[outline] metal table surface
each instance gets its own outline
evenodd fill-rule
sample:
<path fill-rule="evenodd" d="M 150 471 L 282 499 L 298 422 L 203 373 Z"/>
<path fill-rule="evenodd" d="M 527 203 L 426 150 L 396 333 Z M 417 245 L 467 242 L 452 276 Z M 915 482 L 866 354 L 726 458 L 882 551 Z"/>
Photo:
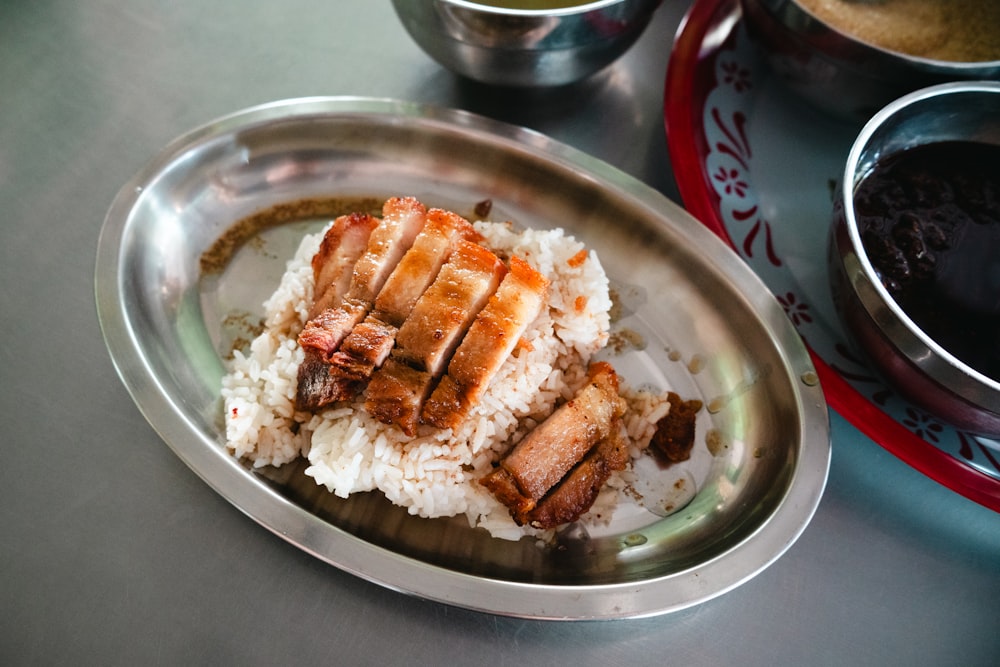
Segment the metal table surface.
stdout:
<path fill-rule="evenodd" d="M 669 49 L 687 3 L 667 0 L 638 44 L 606 73 L 573 91 L 516 98 L 461 81 L 426 57 L 402 29 L 389 2 L 287 0 L 281 3 L 93 0 L 33 2 L 17 0 L 0 5 L 0 375 L 3 463 L 0 467 L 0 664 L 441 664 L 660 664 L 691 665 L 994 664 L 1000 648 L 1000 517 L 921 476 L 833 415 L 833 461 L 827 490 L 813 521 L 789 551 L 763 573 L 721 597 L 677 613 L 642 620 L 560 623 L 496 617 L 417 599 L 348 575 L 277 538 L 222 499 L 179 460 L 145 422 L 116 375 L 102 340 L 94 307 L 93 270 L 99 228 L 117 189 L 171 138 L 220 115 L 269 100 L 323 94 L 389 97 L 469 110 L 535 129 L 605 160 L 677 199 L 661 121 L 663 85 Z"/>

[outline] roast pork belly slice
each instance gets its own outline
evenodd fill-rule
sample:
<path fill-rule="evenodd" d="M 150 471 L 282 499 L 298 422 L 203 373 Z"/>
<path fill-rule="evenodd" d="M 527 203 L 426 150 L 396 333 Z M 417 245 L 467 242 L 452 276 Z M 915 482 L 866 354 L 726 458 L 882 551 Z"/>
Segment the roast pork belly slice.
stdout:
<path fill-rule="evenodd" d="M 396 327 L 383 323 L 370 315 L 365 320 L 357 324 L 332 356 L 328 365 L 329 385 L 328 391 L 332 401 L 351 400 L 364 389 L 375 369 L 382 366 L 393 348 L 397 331 Z"/>
<path fill-rule="evenodd" d="M 368 385 L 365 406 L 370 415 L 386 424 L 394 424 L 409 436 L 415 435 L 418 427 L 418 419 L 422 403 L 431 390 L 433 378 L 426 370 L 415 368 L 391 355 L 373 375 Z"/>
<path fill-rule="evenodd" d="M 440 209 L 433 208 L 427 211 L 423 228 L 391 274 L 375 300 L 372 315 L 383 322 L 398 328 L 410 314 L 417 301 L 432 283 L 460 240 L 479 242 L 482 237 L 467 220 L 455 213 Z"/>
<path fill-rule="evenodd" d="M 299 344 L 307 354 L 312 353 L 328 363 L 330 358 L 356 323 L 364 317 L 366 310 L 363 305 L 345 302 L 336 307 L 324 309 L 315 317 L 308 321 L 300 332 L 297 339 Z"/>
<path fill-rule="evenodd" d="M 296 410 L 309 411 L 315 411 L 335 401 L 334 394 L 338 389 L 329 375 L 330 366 L 322 354 L 315 350 L 316 349 L 306 350 L 303 360 L 298 369 L 295 403 Z"/>
<path fill-rule="evenodd" d="M 363 320 L 373 305 L 377 295 L 404 254 L 411 246 L 424 224 L 427 208 L 413 197 L 397 197 L 387 200 L 383 207 L 383 218 L 370 234 L 364 251 L 355 263 L 349 287 L 339 305 L 324 309 L 306 323 L 297 339 L 308 361 L 300 366 L 297 381 L 296 405 L 301 409 L 315 410 L 336 400 L 337 390 L 331 386 L 335 379 L 329 372 L 330 360 L 348 334 Z M 321 361 L 326 362 L 327 368 L 322 367 Z"/>
<path fill-rule="evenodd" d="M 476 318 L 448 364 L 447 374 L 443 376 L 422 408 L 422 420 L 439 428 L 454 428 L 465 418 L 471 407 L 480 398 L 492 379 L 509 356 L 527 327 L 535 320 L 545 304 L 550 281 L 521 258 L 512 256 L 508 272 L 496 292 Z"/>
<path fill-rule="evenodd" d="M 297 409 L 307 411 L 315 411 L 341 399 L 344 391 L 331 371 L 331 358 L 336 355 L 343 339 L 364 316 L 364 309 L 356 304 L 341 304 L 341 307 L 325 309 L 315 318 L 308 322 L 298 336 L 298 341 L 303 350 L 304 356 L 298 370 L 295 403 Z"/>
<path fill-rule="evenodd" d="M 333 391 L 336 400 L 350 400 L 363 388 L 376 368 L 380 367 L 392 349 L 398 328 L 412 311 L 414 305 L 437 276 L 440 269 L 460 240 L 477 241 L 482 237 L 468 221 L 455 213 L 439 209 L 431 209 L 427 212 L 424 226 L 375 299 L 374 306 L 363 322 L 357 324 L 342 342 L 339 349 L 330 359 L 330 374 L 337 386 Z"/>
<path fill-rule="evenodd" d="M 410 436 L 415 433 L 423 403 L 436 379 L 442 374 L 451 355 L 476 316 L 496 290 L 506 271 L 505 265 L 494 253 L 478 244 L 463 240 L 459 242 L 433 282 L 414 305 L 412 310 L 397 332 L 394 348 L 385 364 L 375 371 L 367 388 L 366 408 L 371 415 L 384 423 L 395 424 Z"/>
<path fill-rule="evenodd" d="M 298 336 L 298 342 L 304 353 L 304 359 L 298 368 L 295 404 L 298 410 L 315 411 L 337 400 L 342 391 L 336 384 L 336 378 L 330 374 L 330 359 L 335 354 L 346 336 L 364 317 L 366 310 L 362 305 L 345 303 L 336 308 L 328 308 L 321 312 L 315 319 L 309 320 Z"/>
<path fill-rule="evenodd" d="M 500 463 L 498 467 L 482 479 L 481 483 L 509 508 L 515 519 L 523 522 L 528 514 L 595 445 L 605 439 L 618 424 L 625 411 L 625 401 L 620 397 L 618 376 L 611 365 L 606 362 L 594 362 L 588 368 L 588 381 L 573 398 L 558 408 L 544 421 L 524 437 Z"/>
<path fill-rule="evenodd" d="M 359 213 L 355 213 L 338 217 L 324 235 L 317 253 L 313 257 L 311 263 L 314 277 L 313 304 L 308 313 L 308 319 L 312 319 L 328 308 L 337 307 L 349 289 L 355 264 L 366 248 L 372 231 L 379 223 L 378 219 L 370 215 Z"/>
<path fill-rule="evenodd" d="M 308 321 L 299 337 L 299 344 L 308 352 L 312 347 L 323 354 L 328 360 L 357 323 L 365 317 L 372 306 L 378 293 L 405 252 L 409 249 L 424 223 L 427 208 L 415 198 L 391 198 L 383 205 L 383 219 L 372 231 L 368 239 L 365 250 L 355 262 L 349 287 L 342 300 L 337 306 L 324 309 Z"/>
<path fill-rule="evenodd" d="M 370 316 L 357 325 L 343 342 L 340 348 L 331 359 L 331 374 L 337 376 L 342 375 L 347 379 L 357 381 L 367 381 L 376 367 L 381 366 L 390 353 L 394 345 L 397 329 Z"/>
<path fill-rule="evenodd" d="M 397 348 L 392 352 L 410 365 L 427 371 L 434 376 L 440 376 L 452 353 L 476 317 L 497 289 L 506 272 L 505 264 L 489 249 L 470 241 L 460 241 L 435 279 L 415 304 L 409 315 L 400 327 L 396 339 Z"/>
<path fill-rule="evenodd" d="M 602 440 L 531 510 L 524 515 L 515 518 L 519 524 L 527 523 L 536 528 L 547 529 L 575 521 L 591 508 L 601 490 L 613 473 L 624 469 L 629 459 L 628 443 L 622 432 L 622 426 L 617 426 Z"/>
<path fill-rule="evenodd" d="M 383 206 L 383 216 L 381 224 L 373 231 L 366 249 L 356 263 L 350 287 L 345 299 L 371 306 L 389 277 L 411 246 L 424 225 L 426 218 L 426 207 L 413 197 L 396 197 L 388 199 Z"/>

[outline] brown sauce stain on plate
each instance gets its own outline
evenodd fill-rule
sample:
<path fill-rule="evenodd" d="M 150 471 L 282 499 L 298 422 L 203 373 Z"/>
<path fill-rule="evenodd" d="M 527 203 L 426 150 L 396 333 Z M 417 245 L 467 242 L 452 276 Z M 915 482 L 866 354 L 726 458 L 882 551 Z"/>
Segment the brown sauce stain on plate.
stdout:
<path fill-rule="evenodd" d="M 305 198 L 275 205 L 252 214 L 234 223 L 200 256 L 201 271 L 203 275 L 219 274 L 224 270 L 235 253 L 241 246 L 251 241 L 263 230 L 285 224 L 316 218 L 328 217 L 333 218 L 353 212 L 365 212 L 374 215 L 381 215 L 382 199 L 371 197 L 320 197 L 316 198 Z"/>

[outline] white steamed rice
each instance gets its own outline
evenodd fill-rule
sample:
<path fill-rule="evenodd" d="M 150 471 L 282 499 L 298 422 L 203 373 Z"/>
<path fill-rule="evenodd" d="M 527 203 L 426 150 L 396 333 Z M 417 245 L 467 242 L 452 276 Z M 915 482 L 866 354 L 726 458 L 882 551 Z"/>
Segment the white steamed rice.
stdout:
<path fill-rule="evenodd" d="M 611 305 L 608 280 L 594 252 L 587 253 L 585 262 L 573 261 L 585 246 L 560 230 L 515 232 L 510 226 L 498 223 L 476 222 L 486 244 L 501 256 L 518 255 L 551 280 L 549 305 L 523 336 L 524 342 L 506 362 L 464 424 L 454 431 L 423 427 L 413 439 L 367 415 L 362 394 L 353 405 L 332 407 L 316 414 L 294 410 L 298 366 L 304 356 L 295 339 L 305 323 L 313 292 L 312 260 L 324 232 L 306 236 L 288 265 L 276 291 L 265 303 L 265 330 L 251 344 L 247 354 L 236 350 L 223 381 L 227 445 L 234 455 L 251 461 L 255 467 L 280 466 L 304 455 L 310 461 L 305 473 L 336 495 L 345 498 L 353 493 L 378 490 L 392 502 L 421 517 L 467 515 L 470 525 L 483 527 L 497 537 L 511 539 L 540 534 L 532 528 L 516 526 L 505 507 L 476 482 L 520 438 L 581 386 L 590 357 L 608 343 Z M 625 425 L 637 456 L 648 443 L 657 420 L 669 409 L 664 396 L 626 389 L 630 409 Z M 594 517 L 605 516 L 617 501 L 624 483 L 616 477 L 589 512 Z"/>

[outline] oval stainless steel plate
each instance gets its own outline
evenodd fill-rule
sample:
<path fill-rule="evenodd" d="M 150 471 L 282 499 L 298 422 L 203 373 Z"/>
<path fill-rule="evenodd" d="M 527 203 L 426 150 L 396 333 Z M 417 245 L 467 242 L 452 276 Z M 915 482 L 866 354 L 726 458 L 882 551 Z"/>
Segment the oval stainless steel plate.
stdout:
<path fill-rule="evenodd" d="M 808 353 L 777 302 L 757 278 L 717 237 L 661 194 L 608 165 L 539 134 L 459 111 L 435 109 L 397 101 L 350 98 L 310 98 L 276 102 L 226 116 L 177 139 L 122 188 L 109 210 L 100 239 L 96 267 L 96 300 L 105 340 L 120 375 L 143 414 L 175 453 L 222 496 L 273 533 L 345 571 L 397 590 L 465 608 L 526 618 L 597 619 L 647 616 L 685 608 L 730 590 L 771 564 L 796 540 L 811 518 L 825 487 L 830 457 L 828 414 Z M 681 510 L 664 517 L 634 507 L 602 530 L 568 530 L 554 547 L 495 539 L 461 519 L 414 518 L 374 493 L 336 499 L 303 474 L 304 464 L 256 470 L 227 453 L 219 392 L 226 354 L 251 330 L 302 234 L 330 217 L 282 205 L 303 201 L 379 199 L 398 194 L 415 195 L 428 204 L 470 213 L 476 201 L 493 200 L 489 218 L 537 228 L 562 227 L 597 251 L 613 285 L 620 310 L 615 326 L 618 345 L 606 353 L 632 385 L 674 389 L 684 397 L 704 400 L 690 474 L 699 490 Z M 236 223 L 265 210 L 286 211 L 289 223 L 258 230 L 219 267 L 203 270 L 203 257 Z"/>

